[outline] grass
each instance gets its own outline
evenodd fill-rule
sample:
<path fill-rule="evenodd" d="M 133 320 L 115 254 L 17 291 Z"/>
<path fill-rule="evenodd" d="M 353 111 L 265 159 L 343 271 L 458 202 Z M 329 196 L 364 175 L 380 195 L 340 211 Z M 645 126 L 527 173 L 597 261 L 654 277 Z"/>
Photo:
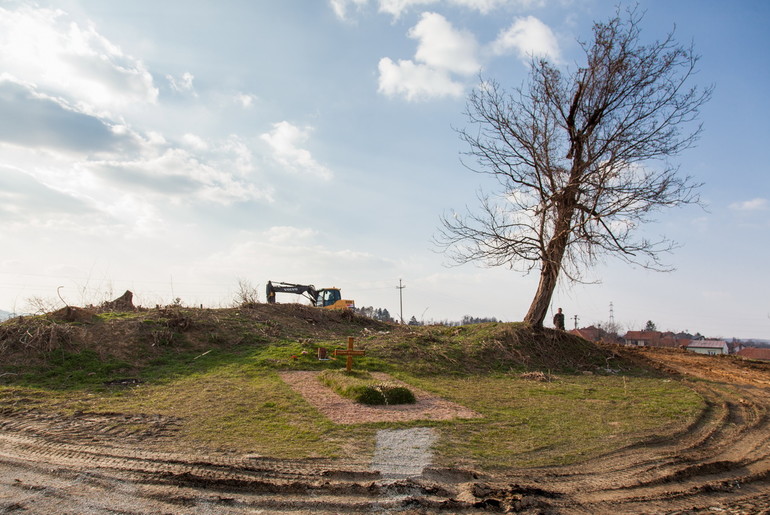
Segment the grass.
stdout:
<path fill-rule="evenodd" d="M 490 468 L 567 464 L 621 447 L 654 432 L 662 434 L 683 427 L 705 408 L 704 401 L 697 393 L 676 381 L 640 377 L 567 375 L 553 382 L 534 382 L 507 375 L 478 378 L 411 378 L 409 382 L 480 412 L 485 418 L 467 421 L 442 430 L 442 437 L 436 454 L 444 465 L 470 463 Z"/>
<path fill-rule="evenodd" d="M 492 468 L 561 464 L 570 463 L 629 444 L 653 431 L 661 434 L 687 423 L 705 407 L 699 395 L 676 381 L 634 377 L 561 376 L 553 383 L 532 383 L 513 374 L 456 378 L 399 376 L 404 381 L 480 412 L 485 418 L 472 420 L 386 424 L 337 425 L 330 422 L 279 379 L 277 371 L 259 365 L 258 356 L 237 361 L 211 357 L 219 364 L 202 366 L 201 370 L 167 380 L 118 389 L 84 387 L 66 391 L 26 387 L 0 387 L 2 398 L 33 398 L 39 409 L 58 410 L 65 414 L 78 410 L 99 412 L 154 413 L 182 420 L 176 444 L 188 448 L 209 448 L 283 458 L 358 458 L 371 452 L 376 430 L 385 427 L 413 427 L 426 425 L 435 426 L 440 435 L 435 457 L 438 465 Z"/>
<path fill-rule="evenodd" d="M 58 349 L 43 348 L 26 362 L 20 359 L 19 349 L 6 342 L 16 353 L 0 367 L 0 411 L 21 411 L 32 408 L 66 416 L 79 410 L 101 413 L 155 414 L 179 420 L 177 435 L 162 445 L 249 453 L 280 458 L 338 458 L 365 460 L 371 456 L 378 428 L 432 426 L 440 435 L 434 454 L 437 465 L 497 468 L 571 463 L 639 441 L 654 433 L 663 435 L 687 424 L 705 408 L 703 399 L 685 384 L 625 365 L 618 375 L 602 375 L 605 366 L 615 362 L 612 354 L 575 339 L 547 340 L 550 336 L 532 335 L 513 324 L 493 324 L 456 328 L 419 328 L 375 327 L 376 331 L 362 331 L 371 322 L 319 310 L 269 307 L 269 317 L 260 311 L 238 310 L 160 312 L 145 316 L 112 314 L 71 331 Z M 482 419 L 341 425 L 330 422 L 278 378 L 279 370 L 338 370 L 345 359 L 325 361 L 316 360 L 317 347 L 342 348 L 347 335 L 359 335 L 356 347 L 366 348 L 367 356 L 354 358 L 357 370 L 386 371 L 399 379 L 481 413 Z M 540 369 L 557 375 L 554 382 L 535 382 L 521 378 L 520 371 Z M 171 331 L 174 336 L 167 343 L 151 336 L 157 330 Z M 131 377 L 139 383 L 126 387 L 109 383 Z M 15 326 L 5 334 L 18 335 Z"/>

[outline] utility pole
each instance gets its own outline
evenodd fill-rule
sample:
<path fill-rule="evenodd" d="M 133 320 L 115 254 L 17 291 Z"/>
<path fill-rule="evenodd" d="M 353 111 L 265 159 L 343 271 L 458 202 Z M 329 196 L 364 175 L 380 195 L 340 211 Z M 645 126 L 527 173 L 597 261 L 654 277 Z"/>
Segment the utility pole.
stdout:
<path fill-rule="evenodd" d="M 403 313 L 402 291 L 406 286 L 402 285 L 402 281 L 403 280 L 399 279 L 399 286 L 395 287 L 400 290 L 399 291 L 400 311 L 400 318 L 402 326 L 404 324 Z"/>

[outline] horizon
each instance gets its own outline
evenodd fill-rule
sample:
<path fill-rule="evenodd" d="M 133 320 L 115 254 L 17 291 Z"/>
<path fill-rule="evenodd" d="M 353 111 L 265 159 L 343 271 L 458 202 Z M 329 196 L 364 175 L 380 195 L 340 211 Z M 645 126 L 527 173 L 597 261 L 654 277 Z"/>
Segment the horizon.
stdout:
<path fill-rule="evenodd" d="M 231 304 L 242 279 L 255 286 L 262 301 L 267 280 L 337 287 L 357 305 L 398 311 L 402 291 L 405 320 L 460 320 L 465 315 L 517 322 L 524 317 L 537 285 L 537 275 L 475 265 L 453 266 L 433 243 L 441 214 L 475 205 L 477 191 L 494 191 L 494 182 L 465 168 L 459 160 L 466 149 L 454 129 L 466 126 L 465 100 L 483 75 L 511 88 L 526 80 L 528 55 L 544 56 L 567 71 L 581 65 L 580 40 L 590 39 L 592 23 L 612 17 L 617 1 L 505 0 L 353 0 L 262 2 L 232 0 L 222 3 L 138 0 L 124 4 L 97 0 L 9 0 L 0 10 L 0 310 L 28 311 L 30 299 L 57 299 L 57 290 L 69 304 L 97 303 L 131 289 L 143 305 L 169 304 L 179 297 L 185 305 L 225 306 Z M 652 239 L 665 235 L 682 245 L 663 259 L 677 270 L 658 274 L 608 258 L 587 271 L 584 285 L 559 281 L 545 325 L 560 306 L 570 327 L 575 314 L 581 327 L 607 322 L 611 316 L 623 327 L 641 327 L 650 319 L 658 326 L 723 338 L 770 339 L 769 273 L 763 272 L 770 245 L 770 177 L 762 143 L 770 138 L 770 101 L 765 93 L 770 67 L 763 50 L 770 44 L 764 21 L 770 18 L 770 3 L 642 0 L 641 41 L 656 41 L 674 29 L 677 42 L 692 45 L 701 58 L 692 85 L 716 87 L 702 113 L 703 132 L 695 147 L 672 159 L 683 175 L 693 176 L 705 206 L 662 211 L 640 233 Z"/>

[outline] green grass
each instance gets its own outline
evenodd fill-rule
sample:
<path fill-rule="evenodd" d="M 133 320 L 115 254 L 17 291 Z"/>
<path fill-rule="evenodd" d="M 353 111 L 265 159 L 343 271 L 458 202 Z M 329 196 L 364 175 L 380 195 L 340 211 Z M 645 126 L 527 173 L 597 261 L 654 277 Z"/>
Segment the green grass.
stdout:
<path fill-rule="evenodd" d="M 84 350 L 80 352 L 70 352 L 58 349 L 51 352 L 48 357 L 47 363 L 18 373 L 13 373 L 19 376 L 15 384 L 45 389 L 78 390 L 98 387 L 111 380 L 124 375 L 131 369 L 131 365 L 124 361 L 113 359 L 102 360 L 95 351 L 89 350 Z M 17 367 L 16 370 L 24 370 Z"/>
<path fill-rule="evenodd" d="M 523 380 L 513 376 L 501 375 L 478 378 L 410 378 L 415 385 L 480 412 L 485 418 L 468 421 L 443 430 L 438 455 L 444 464 L 453 465 L 468 462 L 487 467 L 536 466 L 571 463 L 599 453 L 607 452 L 654 433 L 664 434 L 685 426 L 706 407 L 698 393 L 673 380 L 620 376 L 562 376 L 555 382 L 542 383 Z"/>
<path fill-rule="evenodd" d="M 621 363 L 621 374 L 605 375 L 604 367 L 612 363 L 612 354 L 574 338 L 551 332 L 532 334 L 514 324 L 482 324 L 470 327 L 380 328 L 366 332 L 370 321 L 291 306 L 285 319 L 270 318 L 259 310 L 163 310 L 142 315 L 100 314 L 101 321 L 68 330 L 60 347 L 50 351 L 43 347 L 25 363 L 17 335 L 24 334 L 19 322 L 0 327 L 0 339 L 14 360 L 0 363 L 0 410 L 18 411 L 33 408 L 67 416 L 78 410 L 108 413 L 155 414 L 178 419 L 178 435 L 162 445 L 213 449 L 283 458 L 340 458 L 366 460 L 372 455 L 376 431 L 381 428 L 432 426 L 440 435 L 434 454 L 437 465 L 497 468 L 570 463 L 655 436 L 669 434 L 691 422 L 706 407 L 702 398 L 685 384 Z M 349 334 L 358 334 L 356 348 L 366 348 L 366 356 L 354 358 L 356 370 L 384 371 L 409 384 L 482 413 L 482 419 L 341 425 L 330 422 L 279 378 L 279 370 L 339 370 L 345 359 L 318 361 L 317 347 L 343 348 Z M 555 382 L 541 383 L 522 379 L 518 373 L 524 370 L 550 371 L 559 377 Z M 127 377 L 141 381 L 134 387 L 115 386 L 110 383 Z M 281 316 L 280 308 L 265 306 L 270 317 Z"/>
<path fill-rule="evenodd" d="M 83 386 L 79 391 L 16 386 L 0 388 L 0 395 L 7 403 L 12 398 L 32 398 L 39 409 L 57 410 L 65 414 L 78 410 L 102 412 L 153 413 L 181 419 L 177 445 L 194 448 L 211 448 L 283 458 L 359 458 L 371 452 L 376 430 L 385 427 L 414 427 L 427 425 L 435 427 L 441 435 L 435 452 L 438 465 L 489 468 L 550 465 L 570 463 L 627 445 L 653 433 L 664 434 L 688 423 L 705 407 L 701 397 L 677 381 L 632 377 L 564 376 L 552 383 L 535 383 L 510 375 L 480 376 L 457 378 L 399 376 L 404 381 L 480 412 L 482 419 L 392 424 L 337 425 L 329 421 L 279 379 L 277 371 L 259 365 L 260 359 L 225 360 L 214 357 L 200 370 L 163 381 L 145 383 L 135 387 L 116 389 Z"/>

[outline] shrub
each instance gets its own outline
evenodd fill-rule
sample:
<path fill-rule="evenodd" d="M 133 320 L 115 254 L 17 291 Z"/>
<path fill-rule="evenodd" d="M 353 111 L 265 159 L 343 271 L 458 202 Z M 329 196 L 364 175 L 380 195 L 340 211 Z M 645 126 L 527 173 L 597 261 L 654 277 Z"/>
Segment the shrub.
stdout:
<path fill-rule="evenodd" d="M 397 386 L 383 385 L 381 390 L 386 400 L 386 404 L 412 404 L 416 402 L 415 396 L 408 388 L 401 386 Z"/>
<path fill-rule="evenodd" d="M 387 403 L 387 400 L 381 391 L 374 386 L 370 385 L 359 385 L 348 388 L 346 396 L 360 403 L 368 405 L 383 405 Z"/>
<path fill-rule="evenodd" d="M 414 403 L 415 399 L 414 395 L 407 387 L 389 383 L 377 383 L 369 372 L 353 371 L 349 373 L 345 371 L 325 370 L 319 376 L 319 380 L 339 394 L 360 403 L 370 405 L 388 405 Z"/>

